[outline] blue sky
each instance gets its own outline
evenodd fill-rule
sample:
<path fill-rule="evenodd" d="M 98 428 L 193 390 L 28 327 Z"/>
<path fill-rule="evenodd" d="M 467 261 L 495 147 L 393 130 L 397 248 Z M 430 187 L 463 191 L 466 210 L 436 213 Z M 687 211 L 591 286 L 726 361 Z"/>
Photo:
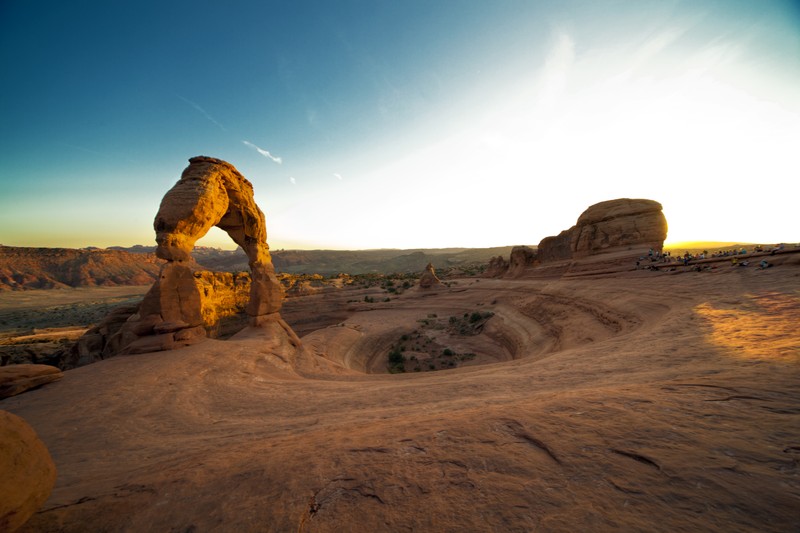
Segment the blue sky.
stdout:
<path fill-rule="evenodd" d="M 254 184 L 257 201 L 266 214 L 271 248 L 348 248 L 530 245 L 571 225 L 588 205 L 616 197 L 648 197 L 662 202 L 671 228 L 668 240 L 797 241 L 796 202 L 800 172 L 800 9 L 793 2 L 550 1 L 113 2 L 37 3 L 11 0 L 0 4 L 0 59 L 5 81 L 0 86 L 0 244 L 23 246 L 95 246 L 153 244 L 152 221 L 161 199 L 193 155 L 209 155 L 230 161 Z M 202 244 L 230 247 L 230 240 L 214 229 Z"/>

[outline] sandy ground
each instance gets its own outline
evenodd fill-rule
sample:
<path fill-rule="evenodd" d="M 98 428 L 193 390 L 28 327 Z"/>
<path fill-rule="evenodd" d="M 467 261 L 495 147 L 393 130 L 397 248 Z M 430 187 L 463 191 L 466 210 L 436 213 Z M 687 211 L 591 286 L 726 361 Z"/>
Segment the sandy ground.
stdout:
<path fill-rule="evenodd" d="M 51 498 L 22 531 L 565 531 L 800 531 L 800 265 L 787 263 L 767 270 L 732 268 L 676 274 L 642 271 L 574 279 L 468 280 L 431 292 L 409 291 L 392 301 L 368 305 L 318 301 L 313 312 L 342 319 L 335 325 L 304 335 L 302 350 L 294 351 L 272 331 L 248 330 L 227 341 L 210 340 L 178 351 L 114 358 L 67 372 L 61 381 L 0 403 L 0 407 L 26 418 L 48 446 L 60 473 Z M 387 347 L 416 330 L 458 353 L 474 352 L 476 356 L 453 369 L 385 375 Z M 477 335 L 457 335 L 437 325 L 476 310 L 494 313 Z"/>
<path fill-rule="evenodd" d="M 99 322 L 115 307 L 140 301 L 150 286 L 123 286 L 119 287 L 93 287 L 69 289 L 43 289 L 20 291 L 0 291 L 0 364 L 35 363 L 57 365 L 61 354 L 91 326 Z"/>
<path fill-rule="evenodd" d="M 144 286 L 98 287 L 46 290 L 0 291 L 0 333 L 7 333 L 36 328 L 50 328 L 72 326 L 85 326 L 101 320 L 112 308 L 131 301 L 139 300 L 150 289 L 150 285 Z"/>

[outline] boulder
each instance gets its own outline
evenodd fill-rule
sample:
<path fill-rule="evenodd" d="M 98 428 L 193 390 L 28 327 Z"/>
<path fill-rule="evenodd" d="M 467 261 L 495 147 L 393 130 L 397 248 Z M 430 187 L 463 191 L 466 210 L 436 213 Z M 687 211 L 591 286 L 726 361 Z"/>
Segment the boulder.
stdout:
<path fill-rule="evenodd" d="M 56 367 L 48 365 L 34 364 L 18 364 L 0 367 L 0 399 L 10 397 L 51 382 L 59 380 L 63 377 L 63 373 Z"/>
<path fill-rule="evenodd" d="M 31 427 L 21 418 L 5 411 L 0 411 L 0 531 L 14 531 L 23 525 L 47 500 L 54 486 L 56 478 L 56 468 L 47 449 Z"/>

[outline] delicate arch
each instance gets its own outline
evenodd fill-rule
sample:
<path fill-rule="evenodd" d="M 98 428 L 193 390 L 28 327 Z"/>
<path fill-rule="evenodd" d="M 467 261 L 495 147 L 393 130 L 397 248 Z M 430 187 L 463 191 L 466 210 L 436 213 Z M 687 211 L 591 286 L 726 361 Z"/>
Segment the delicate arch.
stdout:
<path fill-rule="evenodd" d="M 239 173 L 234 166 L 220 159 L 201 156 L 189 159 L 190 164 L 183 172 L 180 179 L 164 196 L 154 222 L 158 247 L 156 251 L 157 256 L 170 262 L 182 262 L 191 260 L 191 252 L 196 242 L 215 225 L 226 232 L 237 245 L 241 246 L 248 258 L 252 279 L 250 297 L 246 312 L 253 317 L 278 312 L 284 295 L 275 275 L 266 239 L 267 235 L 264 215 L 255 202 L 252 184 Z"/>

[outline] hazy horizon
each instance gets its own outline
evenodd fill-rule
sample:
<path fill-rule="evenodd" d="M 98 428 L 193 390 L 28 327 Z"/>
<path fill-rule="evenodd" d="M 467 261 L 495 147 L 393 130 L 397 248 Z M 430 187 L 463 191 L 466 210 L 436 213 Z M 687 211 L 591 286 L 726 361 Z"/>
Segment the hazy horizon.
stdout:
<path fill-rule="evenodd" d="M 721 0 L 615 3 L 580 1 L 523 3 L 509 0 L 489 4 L 445 2 L 312 2 L 303 6 L 271 1 L 228 5 L 208 2 L 55 4 L 45 9 L 27 2 L 5 3 L 0 10 L 0 62 L 9 82 L 0 86 L 0 185 L 0 242 L 13 246 L 130 246 L 154 241 L 152 222 L 163 194 L 176 182 L 190 157 L 206 154 L 232 163 L 253 183 L 258 204 L 266 214 L 269 245 L 274 249 L 486 248 L 498 242 L 536 242 L 570 227 L 591 204 L 617 198 L 647 198 L 661 202 L 670 228 L 666 242 L 701 241 L 771 243 L 796 241 L 797 141 L 800 136 L 800 10 L 791 0 L 762 3 Z M 199 245 L 233 247 L 225 233 L 214 229 Z"/>
<path fill-rule="evenodd" d="M 270 247 L 271 253 L 289 251 L 316 251 L 349 252 L 387 251 L 395 250 L 399 251 L 469 249 L 511 248 L 517 246 L 527 246 L 533 248 L 537 248 L 539 244 L 525 243 L 478 247 L 456 246 L 399 248 L 391 247 L 369 248 L 306 248 Z M 777 244 L 798 244 L 800 241 L 760 241 L 756 242 L 742 241 L 702 241 L 695 240 L 691 241 L 664 242 L 663 249 L 687 248 L 691 249 L 706 247 L 714 249 L 735 246 L 743 246 L 756 245 L 769 246 Z M 119 248 L 128 249 L 137 247 L 148 248 L 156 248 L 155 242 L 151 244 L 135 244 L 127 246 L 116 245 L 100 246 L 89 245 L 78 247 L 56 246 L 33 246 L 0 244 L 0 246 L 27 248 L 66 249 L 88 250 L 93 249 L 105 250 Z M 211 245 L 200 242 L 194 248 L 202 247 L 227 251 L 236 251 L 240 247 L 231 242 L 230 245 L 219 246 Z"/>

